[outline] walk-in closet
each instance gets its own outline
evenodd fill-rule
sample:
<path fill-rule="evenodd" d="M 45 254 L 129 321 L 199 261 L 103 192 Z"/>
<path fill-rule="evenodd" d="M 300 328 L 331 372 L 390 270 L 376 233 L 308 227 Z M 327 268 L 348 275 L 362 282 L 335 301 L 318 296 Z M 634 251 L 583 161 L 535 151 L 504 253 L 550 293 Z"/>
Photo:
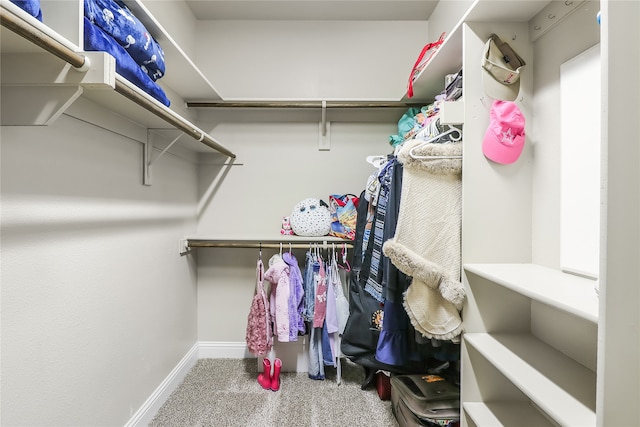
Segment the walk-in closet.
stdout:
<path fill-rule="evenodd" d="M 247 329 L 258 276 L 270 279 L 275 262 L 304 274 L 311 254 L 324 262 L 335 301 L 350 297 L 355 269 L 393 265 L 413 281 L 429 281 L 425 266 L 394 259 L 391 242 L 431 253 L 427 241 L 445 241 L 434 262 L 452 268 L 453 297 L 438 278 L 453 327 L 424 331 L 411 291 L 389 298 L 385 287 L 368 284 L 382 306 L 394 304 L 413 325 L 417 338 L 445 350 L 456 375 L 458 426 L 640 426 L 640 80 L 640 2 L 633 0 L 263 0 L 0 0 L 1 316 L 0 426 L 297 425 L 368 425 L 398 425 L 395 403 L 382 395 L 385 373 L 344 352 L 345 310 L 327 340 L 301 327 L 297 336 L 271 330 L 273 341 L 265 355 L 249 352 Z M 396 234 L 365 247 L 357 234 L 294 235 L 288 221 L 301 201 L 376 194 L 371 185 L 394 162 L 403 163 L 402 185 L 387 201 L 385 233 L 372 227 L 365 240 Z M 521 145 L 516 155 L 490 154 L 485 145 L 500 103 L 487 81 L 499 61 L 514 62 L 520 67 L 497 84 L 519 113 Z M 219 402 L 200 393 L 184 402 L 189 422 L 153 421 L 186 379 L 215 389 L 216 370 L 224 369 L 231 379 L 253 403 L 232 416 L 233 400 Z M 433 156 L 457 176 L 444 201 L 437 181 L 408 195 L 409 182 L 416 189 L 411 161 L 429 163 Z M 324 416 L 292 381 L 300 375 L 332 400 Z M 407 130 L 407 118 L 430 114 L 437 104 L 438 136 Z M 261 406 L 284 400 L 291 413 L 285 421 Z M 426 227 L 423 217 L 452 208 L 447 223 Z M 315 342 L 331 343 L 333 362 L 323 364 Z M 352 400 L 355 392 L 366 420 L 340 406 Z M 510 49 L 511 56 L 490 57 L 495 44 Z M 284 377 L 261 378 L 264 362 Z M 420 151 L 436 141 L 458 150 Z M 306 402 L 307 416 L 296 416 L 294 399 Z"/>

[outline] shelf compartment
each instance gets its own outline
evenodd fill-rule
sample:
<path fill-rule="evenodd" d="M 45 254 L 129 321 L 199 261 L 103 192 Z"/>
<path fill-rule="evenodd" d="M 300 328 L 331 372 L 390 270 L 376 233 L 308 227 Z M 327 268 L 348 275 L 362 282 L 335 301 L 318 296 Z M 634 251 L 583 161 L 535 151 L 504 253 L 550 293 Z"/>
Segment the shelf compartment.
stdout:
<path fill-rule="evenodd" d="M 161 86 L 165 84 L 174 90 L 182 99 L 189 99 L 204 98 L 214 100 L 222 100 L 214 85 L 209 81 L 159 21 L 154 17 L 152 13 L 141 0 L 125 0 L 124 2 L 131 11 L 145 26 L 162 48 L 165 58 L 165 62 L 168 66 L 168 71 L 158 82 Z"/>
<path fill-rule="evenodd" d="M 477 427 L 494 426 L 542 427 L 555 425 L 536 409 L 531 403 L 502 401 L 503 402 L 467 402 L 463 403 L 463 408 L 464 412 L 473 422 Z"/>
<path fill-rule="evenodd" d="M 436 95 L 443 91 L 445 87 L 444 75 L 458 72 L 462 66 L 462 28 L 464 22 L 525 22 L 538 14 L 551 1 L 527 0 L 512 2 L 506 2 L 498 0 L 475 0 L 451 30 L 447 32 L 444 43 L 440 47 L 413 83 L 414 96 L 410 99 L 406 94 L 402 97 L 402 101 L 409 101 L 431 103 Z"/>
<path fill-rule="evenodd" d="M 473 348 L 520 390 L 550 418 L 560 425 L 571 425 L 590 426 L 596 424 L 595 404 L 596 384 L 596 374 L 592 371 L 534 337 L 526 334 L 504 334 L 466 333 L 463 337 L 465 343 Z"/>
<path fill-rule="evenodd" d="M 497 263 L 495 264 L 464 264 L 464 270 L 532 299 L 572 314 L 593 323 L 598 323 L 599 300 L 594 287 L 596 283 L 595 281 L 534 264 L 525 264 Z"/>
<path fill-rule="evenodd" d="M 432 103 L 436 95 L 442 92 L 445 88 L 445 76 L 449 74 L 457 73 L 462 66 L 462 25 L 458 25 L 451 33 L 446 35 L 445 41 L 443 43 L 417 77 L 413 83 L 413 97 L 409 97 L 405 94 L 402 99 L 404 103 L 423 101 L 426 103 Z"/>

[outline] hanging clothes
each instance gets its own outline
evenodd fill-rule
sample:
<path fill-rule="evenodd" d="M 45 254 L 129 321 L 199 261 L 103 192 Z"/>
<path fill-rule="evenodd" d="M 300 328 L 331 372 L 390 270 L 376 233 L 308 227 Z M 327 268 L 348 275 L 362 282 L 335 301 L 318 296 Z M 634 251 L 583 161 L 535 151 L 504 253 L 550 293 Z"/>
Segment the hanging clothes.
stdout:
<path fill-rule="evenodd" d="M 420 141 L 408 141 L 399 152 L 398 157 L 404 166 L 402 197 L 395 236 L 384 244 L 384 252 L 398 269 L 413 277 L 412 283 L 404 295 L 404 306 L 414 327 L 426 337 L 449 341 L 459 336 L 462 331 L 462 321 L 459 313 L 466 292 L 460 280 L 461 190 L 461 160 L 462 148 L 461 143 L 424 143 Z"/>
<path fill-rule="evenodd" d="M 256 286 L 249 313 L 246 331 L 246 340 L 248 351 L 258 356 L 264 356 L 271 350 L 273 343 L 273 336 L 271 326 L 271 317 L 269 305 L 269 301 L 264 290 L 264 266 L 261 258 L 257 260 L 256 275 Z"/>
<path fill-rule="evenodd" d="M 401 366 L 416 360 L 420 360 L 419 354 L 411 349 L 411 343 L 414 339 L 414 331 L 410 324 L 409 318 L 402 304 L 402 296 L 410 284 L 411 279 L 395 267 L 387 256 L 383 256 L 383 271 L 382 284 L 385 291 L 385 300 L 383 310 L 383 323 L 376 350 L 375 358 L 379 361 L 390 365 Z M 389 161 L 391 169 L 387 197 L 387 206 L 383 233 L 385 241 L 393 237 L 395 233 L 402 191 L 402 184 L 403 166 L 395 158 Z"/>
<path fill-rule="evenodd" d="M 339 324 L 338 320 L 336 299 L 334 283 L 334 275 L 338 273 L 334 269 L 332 264 L 326 263 L 327 300 L 325 320 L 323 328 L 326 332 L 326 340 L 327 346 L 325 347 L 323 341 L 323 349 L 325 365 L 336 366 L 336 359 L 338 354 L 337 347 L 337 336 L 339 329 Z"/>
<path fill-rule="evenodd" d="M 384 292 L 382 281 L 383 269 L 381 265 L 383 255 L 382 248 L 385 238 L 384 231 L 388 197 L 390 189 L 393 169 L 395 161 L 389 160 L 382 169 L 378 178 L 379 182 L 379 188 L 372 230 L 373 236 L 373 245 L 370 264 L 369 273 L 365 286 L 365 291 L 367 292 L 380 302 L 384 302 Z"/>
<path fill-rule="evenodd" d="M 309 333 L 309 355 L 308 378 L 315 380 L 325 380 L 323 356 L 322 333 L 322 327 L 314 327 L 316 315 L 316 305 L 318 286 L 321 280 L 320 276 L 320 272 L 322 268 L 322 261 L 319 256 L 315 251 L 309 250 L 306 257 L 307 261 L 305 271 L 305 280 L 304 284 L 306 305 L 305 316 L 307 322 Z"/>
<path fill-rule="evenodd" d="M 316 276 L 316 295 L 314 311 L 313 326 L 315 328 L 322 328 L 325 320 L 327 304 L 327 295 L 326 274 L 323 260 L 319 260 L 319 271 Z"/>
<path fill-rule="evenodd" d="M 342 336 L 349 316 L 349 303 L 345 295 L 336 256 L 334 252 L 333 256 L 332 267 L 331 266 L 333 272 L 331 282 L 335 296 L 336 306 L 336 313 L 338 325 L 338 333 Z"/>
<path fill-rule="evenodd" d="M 315 276 L 319 271 L 320 266 L 314 253 L 311 249 L 306 254 L 306 260 L 304 272 L 303 286 L 304 292 L 304 300 L 305 304 L 303 312 L 303 315 L 305 322 L 311 322 L 313 321 L 315 305 Z"/>
<path fill-rule="evenodd" d="M 289 341 L 297 341 L 298 335 L 304 335 L 306 330 L 303 317 L 304 307 L 304 291 L 302 275 L 296 258 L 292 252 L 287 252 L 282 255 L 283 260 L 289 267 L 289 280 L 290 288 L 288 308 L 289 320 Z"/>
<path fill-rule="evenodd" d="M 353 263 L 349 280 L 349 316 L 343 334 L 341 342 L 341 352 L 357 363 L 364 364 L 370 362 L 369 358 L 375 351 L 378 339 L 379 323 L 382 304 L 363 289 L 368 276 L 370 263 L 373 239 L 369 238 L 365 245 L 367 227 L 369 227 L 372 209 L 371 202 L 365 196 L 365 191 L 362 191 L 357 211 L 356 238 L 354 242 L 354 248 Z"/>
<path fill-rule="evenodd" d="M 279 254 L 275 254 L 269 261 L 270 268 L 265 272 L 265 278 L 271 282 L 270 306 L 274 325 L 274 330 L 279 342 L 289 342 L 289 297 L 290 293 L 289 272 L 289 267 Z"/>

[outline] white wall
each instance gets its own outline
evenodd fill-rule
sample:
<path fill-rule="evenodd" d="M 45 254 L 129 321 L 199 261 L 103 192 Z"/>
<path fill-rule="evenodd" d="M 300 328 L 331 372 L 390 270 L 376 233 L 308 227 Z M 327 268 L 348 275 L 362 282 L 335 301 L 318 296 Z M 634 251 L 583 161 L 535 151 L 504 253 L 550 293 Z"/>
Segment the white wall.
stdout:
<path fill-rule="evenodd" d="M 532 144 L 534 161 L 533 166 L 532 208 L 532 262 L 552 268 L 560 269 L 560 147 L 561 142 L 560 121 L 560 65 L 598 43 L 600 38 L 599 27 L 594 17 L 599 9 L 599 2 L 588 1 L 563 21 L 541 37 L 534 44 L 533 78 L 535 95 L 533 105 L 531 126 L 527 141 Z M 593 112 L 593 120 L 599 119 L 598 107 L 594 105 Z"/>
<path fill-rule="evenodd" d="M 1 325 L 2 345 L 2 426 L 124 425 L 196 342 L 196 278 L 193 260 L 178 255 L 178 239 L 195 229 L 197 197 L 197 175 L 194 163 L 167 154 L 154 165 L 154 183 L 152 187 L 142 186 L 142 148 L 140 143 L 64 115 L 49 127 L 1 127 L 2 181 Z"/>
<path fill-rule="evenodd" d="M 213 194 L 204 205 L 199 218 L 198 235 L 214 237 L 264 237 L 279 238 L 282 216 L 289 215 L 297 202 L 307 197 L 316 197 L 327 201 L 329 194 L 360 193 L 365 187 L 367 178 L 375 169 L 365 161 L 366 155 L 382 155 L 392 152 L 387 136 L 397 132 L 396 123 L 336 123 L 331 125 L 331 151 L 318 151 L 318 123 L 263 123 L 247 124 L 227 123 L 216 126 L 212 134 L 233 146 L 238 156 L 238 164 L 230 167 L 226 176 L 214 160 L 208 161 L 201 166 L 199 175 L 201 200 L 204 194 Z M 197 249 L 198 283 L 198 340 L 203 341 L 244 342 L 247 316 L 255 285 L 255 271 L 258 249 Z M 275 251 L 263 250 L 264 263 Z M 303 262 L 304 250 L 295 253 L 299 261 Z M 216 187 L 221 175 L 222 183 Z"/>
<path fill-rule="evenodd" d="M 238 157 L 232 167 L 220 167 L 220 158 L 203 159 L 199 174 L 200 198 L 198 232 L 200 236 L 223 237 L 278 238 L 282 217 L 289 214 L 297 202 L 310 196 L 327 200 L 332 193 L 360 193 L 373 169 L 364 159 L 369 155 L 384 155 L 392 151 L 387 138 L 397 132 L 397 121 L 407 109 L 380 113 L 372 111 L 346 112 L 329 109 L 327 115 L 330 122 L 330 151 L 318 150 L 320 111 L 200 110 L 201 127 L 234 150 Z M 225 99 L 280 99 L 399 100 L 406 91 L 406 83 L 411 67 L 427 40 L 427 23 L 423 21 L 394 22 L 338 21 L 198 21 L 197 62 Z M 244 342 L 247 316 L 255 285 L 255 268 L 258 251 L 250 249 L 198 249 L 196 254 L 198 269 L 198 340 L 205 342 Z M 296 251 L 299 262 L 304 260 L 304 251 Z M 275 252 L 264 250 L 265 262 Z"/>
<path fill-rule="evenodd" d="M 199 41 L 196 60 L 204 73 L 225 99 L 335 99 L 356 100 L 361 99 L 398 100 L 404 95 L 410 70 L 423 47 L 428 41 L 426 21 L 258 21 L 198 21 Z"/>

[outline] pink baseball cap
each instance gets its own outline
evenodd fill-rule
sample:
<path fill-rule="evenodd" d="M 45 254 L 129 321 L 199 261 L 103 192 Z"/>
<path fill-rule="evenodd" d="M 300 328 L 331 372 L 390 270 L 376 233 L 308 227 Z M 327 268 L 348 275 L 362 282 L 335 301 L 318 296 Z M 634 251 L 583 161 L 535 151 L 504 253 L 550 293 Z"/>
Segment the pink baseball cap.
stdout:
<path fill-rule="evenodd" d="M 515 162 L 519 157 L 525 144 L 525 120 L 524 116 L 518 107 L 514 102 L 508 101 L 495 100 L 491 108 L 490 115 L 490 122 L 484 137 L 482 147 L 484 155 L 489 159 L 497 163 L 504 164 L 510 164 Z"/>

